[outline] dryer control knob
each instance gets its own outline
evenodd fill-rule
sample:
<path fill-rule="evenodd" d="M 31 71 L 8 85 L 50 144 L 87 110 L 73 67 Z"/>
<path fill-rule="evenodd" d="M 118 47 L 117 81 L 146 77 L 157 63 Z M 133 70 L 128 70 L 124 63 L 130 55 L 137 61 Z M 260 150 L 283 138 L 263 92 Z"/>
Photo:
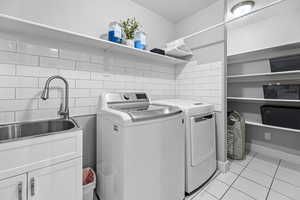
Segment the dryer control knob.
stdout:
<path fill-rule="evenodd" d="M 124 94 L 123 97 L 125 100 L 129 100 L 131 98 L 126 94 Z"/>

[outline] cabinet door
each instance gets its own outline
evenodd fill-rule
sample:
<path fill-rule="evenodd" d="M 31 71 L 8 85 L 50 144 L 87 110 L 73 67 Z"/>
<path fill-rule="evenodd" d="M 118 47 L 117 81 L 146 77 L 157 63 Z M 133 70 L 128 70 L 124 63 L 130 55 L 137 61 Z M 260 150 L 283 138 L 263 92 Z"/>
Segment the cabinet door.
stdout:
<path fill-rule="evenodd" d="M 82 200 L 82 158 L 76 159 L 59 164 L 44 168 L 34 171 L 28 173 L 28 200 L 65 200 L 69 199 L 76 200 Z"/>
<path fill-rule="evenodd" d="M 27 181 L 25 173 L 24 175 L 21 175 L 14 177 L 6 179 L 0 181 L 0 199 L 7 200 L 26 200 L 26 191 L 27 185 L 26 187 Z"/>

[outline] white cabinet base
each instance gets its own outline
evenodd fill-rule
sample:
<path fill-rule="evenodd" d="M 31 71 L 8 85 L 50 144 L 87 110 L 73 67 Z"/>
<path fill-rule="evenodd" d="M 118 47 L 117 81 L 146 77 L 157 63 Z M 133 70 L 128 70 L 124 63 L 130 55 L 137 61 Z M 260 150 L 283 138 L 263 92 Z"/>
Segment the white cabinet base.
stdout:
<path fill-rule="evenodd" d="M 75 131 L 22 140 L 0 144 L 0 158 L 1 162 L 0 167 L 0 200 L 82 200 L 82 130 L 75 130 Z"/>

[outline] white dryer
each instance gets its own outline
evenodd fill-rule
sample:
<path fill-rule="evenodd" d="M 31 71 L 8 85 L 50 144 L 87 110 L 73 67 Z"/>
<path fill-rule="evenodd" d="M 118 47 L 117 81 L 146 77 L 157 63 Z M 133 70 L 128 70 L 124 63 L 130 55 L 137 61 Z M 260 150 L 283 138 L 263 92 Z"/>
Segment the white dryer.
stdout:
<path fill-rule="evenodd" d="M 145 93 L 106 93 L 100 96 L 99 110 L 97 116 L 97 174 L 98 180 L 97 189 L 97 193 L 102 200 L 184 200 L 184 140 L 185 134 L 184 117 L 183 113 L 178 107 L 162 105 L 151 104 L 148 97 Z"/>
<path fill-rule="evenodd" d="M 176 106 L 180 108 L 184 111 L 186 123 L 186 150 L 185 175 L 186 173 L 185 182 L 185 191 L 188 195 L 194 192 L 209 180 L 214 174 L 217 168 L 216 153 L 216 136 L 214 106 L 210 104 L 203 103 L 190 100 L 172 99 L 166 100 L 159 100 L 154 102 L 157 103 L 168 105 Z"/>

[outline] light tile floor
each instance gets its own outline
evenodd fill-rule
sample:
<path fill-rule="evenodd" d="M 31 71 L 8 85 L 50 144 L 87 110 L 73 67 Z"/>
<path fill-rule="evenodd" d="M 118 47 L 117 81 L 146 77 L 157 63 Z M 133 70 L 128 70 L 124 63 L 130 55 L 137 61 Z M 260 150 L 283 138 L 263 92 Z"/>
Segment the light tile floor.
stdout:
<path fill-rule="evenodd" d="M 188 200 L 300 200 L 300 165 L 287 162 L 282 160 L 259 154 L 253 153 L 249 153 L 244 161 L 231 161 L 230 171 L 224 174 L 220 173 L 198 193 L 185 199 Z"/>

